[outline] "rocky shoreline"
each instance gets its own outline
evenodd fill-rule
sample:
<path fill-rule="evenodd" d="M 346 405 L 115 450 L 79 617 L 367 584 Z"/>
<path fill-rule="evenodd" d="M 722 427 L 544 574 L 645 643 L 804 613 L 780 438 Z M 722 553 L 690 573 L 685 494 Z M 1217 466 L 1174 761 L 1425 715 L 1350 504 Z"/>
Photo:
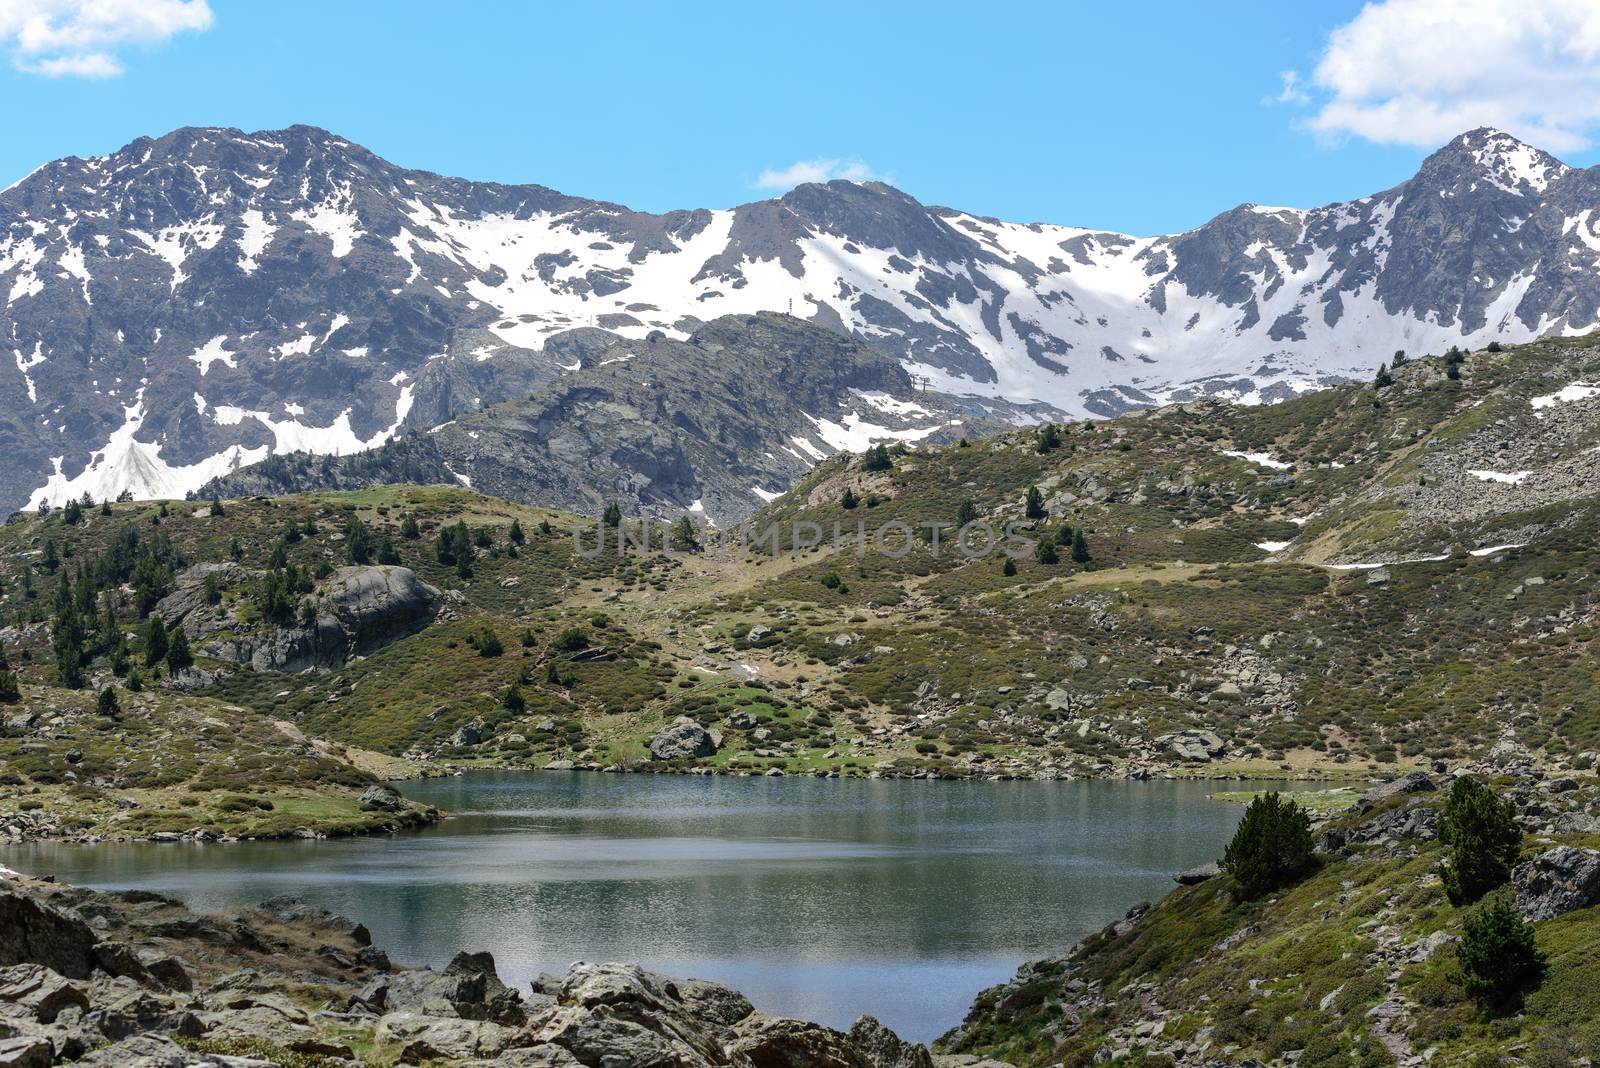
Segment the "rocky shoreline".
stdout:
<path fill-rule="evenodd" d="M 441 970 L 396 966 L 359 923 L 291 897 L 236 911 L 201 915 L 148 891 L 100 892 L 65 886 L 0 869 L 0 1067 L 25 1068 L 72 1064 L 101 1068 L 327 1068 L 351 1064 L 508 1066 L 547 1068 L 654 1065 L 688 1068 L 774 1068 L 833 1065 L 848 1068 L 977 1068 L 998 1063 L 967 1056 L 937 1058 L 866 1016 L 846 1032 L 758 1012 L 742 994 L 712 982 L 664 977 L 626 963 L 575 963 L 565 976 L 540 976 L 523 992 L 502 983 L 489 952 L 460 952 Z"/>
<path fill-rule="evenodd" d="M 304 825 L 279 831 L 239 835 L 215 832 L 201 826 L 181 831 L 157 831 L 147 834 L 101 834 L 74 824 L 61 811 L 25 810 L 0 814 L 0 846 L 47 842 L 86 845 L 144 843 L 230 844 L 244 841 L 315 840 L 395 834 L 428 826 L 446 817 L 445 813 L 432 806 L 419 806 L 406 801 L 393 787 L 380 782 L 368 787 L 357 800 L 361 812 L 389 815 L 388 819 L 362 826 L 338 825 L 321 827 Z"/>

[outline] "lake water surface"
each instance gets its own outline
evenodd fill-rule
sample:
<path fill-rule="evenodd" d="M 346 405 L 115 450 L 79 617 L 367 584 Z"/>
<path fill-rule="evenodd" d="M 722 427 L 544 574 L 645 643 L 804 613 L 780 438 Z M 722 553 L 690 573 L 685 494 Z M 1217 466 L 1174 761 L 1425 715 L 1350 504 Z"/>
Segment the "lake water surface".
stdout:
<path fill-rule="evenodd" d="M 407 795 L 457 814 L 435 829 L 385 838 L 200 845 L 36 845 L 0 850 L 0 863 L 83 886 L 161 890 L 200 910 L 236 906 L 291 893 L 360 919 L 396 961 L 441 966 L 459 949 L 492 950 L 503 978 L 514 985 L 577 960 L 636 960 L 665 973 L 718 980 L 740 989 L 761 1009 L 845 1028 L 860 1014 L 873 1014 L 906 1037 L 928 1041 L 959 1022 L 977 991 L 1009 977 L 1021 961 L 1053 953 L 1172 888 L 1171 872 L 1217 858 L 1243 808 L 1204 798 L 1217 784 L 1174 782 L 931 782 L 487 772 L 400 785 Z"/>

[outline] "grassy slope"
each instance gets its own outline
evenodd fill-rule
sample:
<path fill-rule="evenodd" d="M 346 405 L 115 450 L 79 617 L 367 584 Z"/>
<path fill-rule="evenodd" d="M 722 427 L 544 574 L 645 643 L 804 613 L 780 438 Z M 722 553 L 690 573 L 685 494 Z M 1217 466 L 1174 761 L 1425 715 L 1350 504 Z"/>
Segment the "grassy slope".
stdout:
<path fill-rule="evenodd" d="M 1171 1064 L 1173 1056 L 1276 1059 L 1296 1050 L 1301 1068 L 1388 1065 L 1409 1054 L 1425 1054 L 1430 1064 L 1479 1066 L 1515 1063 L 1555 1068 L 1600 1051 L 1600 1004 L 1593 980 L 1600 962 L 1600 909 L 1584 909 L 1536 925 L 1538 944 L 1548 957 L 1549 972 L 1519 1013 L 1490 1014 L 1465 997 L 1456 977 L 1453 946 L 1465 910 L 1449 904 L 1437 873 L 1443 850 L 1436 841 L 1361 846 L 1349 857 L 1324 858 L 1323 866 L 1303 882 L 1259 902 L 1235 903 L 1223 878 L 1177 889 L 1132 922 L 1115 925 L 1083 941 L 1069 956 L 1030 965 L 1026 976 L 980 995 L 963 1027 L 940 1040 L 950 1052 L 980 1053 L 1020 1065 L 1088 1065 L 1103 1044 L 1126 1051 L 1119 1064 Z M 1598 836 L 1565 834 L 1527 841 L 1525 857 L 1558 842 L 1593 847 Z M 1402 1007 L 1388 1034 L 1371 1010 L 1388 1000 Z M 1335 821 L 1353 824 L 1407 800 L 1397 799 Z"/>
<path fill-rule="evenodd" d="M 1351 385 L 1264 409 L 1204 403 L 1064 429 L 1063 447 L 1040 455 L 1030 431 L 907 451 L 888 473 L 867 473 L 850 457 L 828 459 L 751 524 L 819 524 L 952 522 L 963 499 L 996 526 L 1021 520 L 1022 493 L 1037 484 L 1050 502 L 1052 519 L 1087 531 L 1093 562 L 1041 565 L 1017 545 L 1017 576 L 1002 575 L 1000 554 L 973 562 L 917 539 L 903 558 L 851 552 L 738 552 L 731 535 L 697 555 L 577 553 L 569 533 L 594 522 L 445 487 L 400 487 L 229 502 L 222 517 L 199 505 L 119 504 L 70 528 L 57 516 L 12 523 L 0 532 L 1 603 L 16 626 L 4 644 L 29 685 L 52 682 L 46 618 L 54 579 L 40 561 L 44 541 L 55 541 L 66 566 L 104 546 L 123 524 L 166 535 L 183 561 L 223 560 L 236 540 L 245 566 L 262 567 L 286 525 L 314 519 L 318 532 L 287 547 L 295 563 L 343 562 L 338 532 L 352 513 L 396 540 L 403 563 L 456 598 L 437 625 L 337 671 L 289 678 L 235 671 L 207 695 L 295 724 L 311 736 L 380 752 L 461 763 L 629 762 L 663 723 L 688 714 L 725 735 L 712 767 L 752 770 L 990 774 L 1120 774 L 1136 769 L 1206 774 L 1351 774 L 1482 754 L 1504 743 L 1556 765 L 1600 744 L 1591 647 L 1596 504 L 1579 501 L 1526 550 L 1396 567 L 1388 585 L 1319 564 L 1337 556 L 1418 555 L 1495 530 L 1413 530 L 1387 486 L 1416 462 L 1419 441 L 1449 440 L 1583 373 L 1594 355 L 1568 342 L 1474 357 L 1463 383 L 1416 365 L 1376 404 L 1371 390 Z M 458 518 L 490 535 L 469 579 L 434 561 L 432 535 Z M 1221 761 L 1184 765 L 1158 744 L 1165 733 L 1210 728 L 1231 744 Z M 1224 452 L 1265 451 L 1300 464 L 1292 477 Z M 487 727 L 488 743 L 455 749 L 450 738 L 467 723 Z M 581 628 L 591 650 L 576 657 L 555 642 L 569 628 Z M 500 699 L 515 681 L 529 704 L 515 714 Z M 478 655 L 485 627 L 502 641 L 502 656 Z M 1291 552 L 1272 557 L 1255 543 L 1295 538 Z M 421 540 L 398 538 L 405 515 L 421 521 Z M 514 554 L 506 532 L 515 518 L 529 538 Z M 723 725 L 736 708 L 753 715 L 750 729 Z M 847 511 L 839 502 L 848 485 L 864 503 Z M 247 603 L 248 587 L 224 592 Z"/>

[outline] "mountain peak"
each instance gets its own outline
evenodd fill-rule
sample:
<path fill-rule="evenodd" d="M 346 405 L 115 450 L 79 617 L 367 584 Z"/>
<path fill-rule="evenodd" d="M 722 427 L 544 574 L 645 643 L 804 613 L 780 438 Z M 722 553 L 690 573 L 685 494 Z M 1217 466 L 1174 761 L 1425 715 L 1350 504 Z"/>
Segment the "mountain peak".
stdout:
<path fill-rule="evenodd" d="M 1505 191 L 1521 195 L 1539 195 L 1553 182 L 1570 172 L 1571 168 L 1553 156 L 1524 142 L 1512 135 L 1492 126 L 1482 126 L 1461 134 L 1429 156 L 1419 171 L 1419 176 L 1428 175 L 1450 179 L 1485 180 Z"/>

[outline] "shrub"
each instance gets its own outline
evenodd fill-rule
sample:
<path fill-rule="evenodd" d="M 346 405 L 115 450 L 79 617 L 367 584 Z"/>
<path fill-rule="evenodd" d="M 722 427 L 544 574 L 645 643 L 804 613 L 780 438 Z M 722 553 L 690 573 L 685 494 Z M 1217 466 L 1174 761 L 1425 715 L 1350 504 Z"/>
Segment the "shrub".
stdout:
<path fill-rule="evenodd" d="M 1235 896 L 1242 900 L 1251 900 L 1293 882 L 1312 868 L 1314 861 L 1309 815 L 1295 801 L 1272 792 L 1257 796 L 1250 804 L 1220 863 L 1220 867 L 1232 878 Z"/>
<path fill-rule="evenodd" d="M 574 627 L 563 630 L 552 643 L 552 647 L 555 651 L 565 653 L 578 651 L 588 646 L 588 638 L 582 629 Z"/>
<path fill-rule="evenodd" d="M 1546 959 L 1536 946 L 1534 928 L 1516 912 L 1505 889 L 1488 896 L 1465 915 L 1457 955 L 1461 982 L 1467 994 L 1492 1009 L 1504 1010 L 1514 1008 L 1525 993 L 1538 985 L 1544 973 Z"/>
<path fill-rule="evenodd" d="M 1458 906 L 1477 901 L 1490 891 L 1508 882 L 1520 848 L 1522 835 L 1511 800 L 1498 798 L 1490 789 L 1474 778 L 1462 775 L 1453 785 L 1441 818 L 1439 837 L 1451 849 L 1440 869 L 1446 892 L 1452 903 Z"/>
<path fill-rule="evenodd" d="M 478 652 L 480 657 L 490 658 L 502 656 L 504 650 L 503 644 L 499 638 L 492 630 L 485 628 L 479 637 L 477 643 Z"/>

